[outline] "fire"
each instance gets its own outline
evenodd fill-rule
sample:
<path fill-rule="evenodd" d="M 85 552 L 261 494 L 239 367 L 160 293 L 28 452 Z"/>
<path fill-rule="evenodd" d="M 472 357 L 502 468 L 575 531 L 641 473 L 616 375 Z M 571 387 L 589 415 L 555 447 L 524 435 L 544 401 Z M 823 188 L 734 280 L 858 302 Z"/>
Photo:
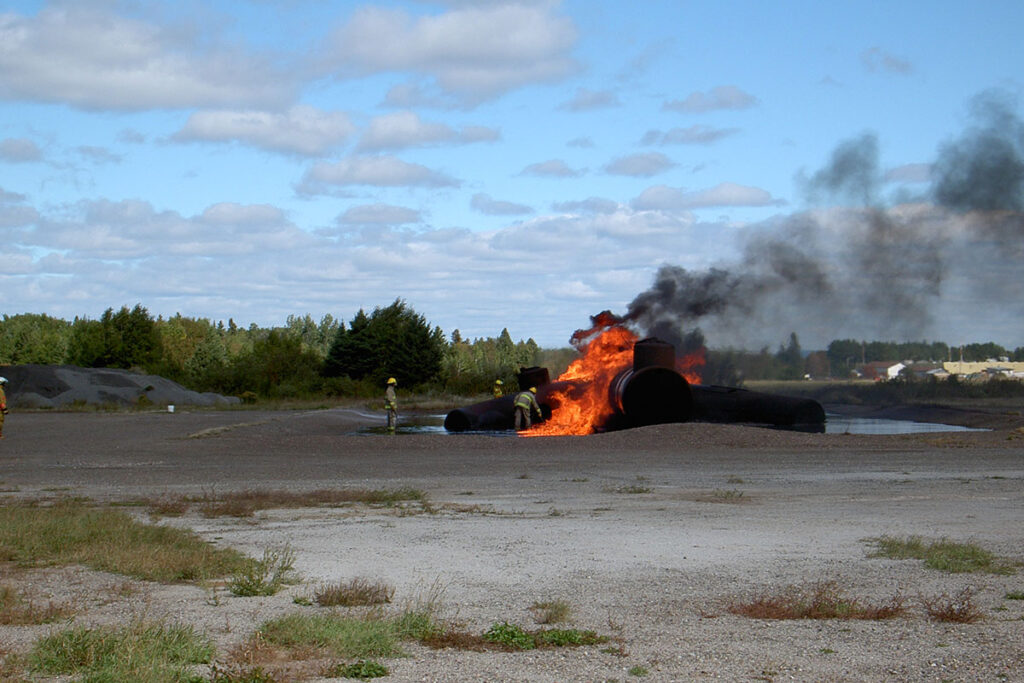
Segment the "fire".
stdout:
<path fill-rule="evenodd" d="M 551 391 L 548 395 L 548 400 L 552 405 L 552 417 L 522 434 L 531 436 L 574 435 L 591 434 L 611 416 L 612 408 L 608 400 L 608 389 L 615 376 L 632 365 L 633 357 L 632 350 L 638 336 L 623 326 L 609 327 L 586 344 L 581 357 L 572 362 L 568 368 L 556 381 L 569 383 L 568 387 Z"/>
<path fill-rule="evenodd" d="M 547 391 L 546 400 L 552 407 L 552 417 L 520 434 L 526 436 L 590 435 L 606 424 L 614 410 L 609 399 L 609 387 L 619 373 L 631 367 L 633 363 L 633 348 L 638 339 L 637 335 L 615 320 L 595 320 L 595 328 L 577 332 L 573 338 L 574 344 L 582 347 L 582 356 L 571 363 L 567 370 L 556 379 L 554 384 L 563 385 Z M 695 352 L 677 359 L 677 371 L 691 384 L 701 383 L 700 369 L 706 363 L 705 350 L 702 348 Z M 612 325 L 602 329 L 602 323 Z"/>
<path fill-rule="evenodd" d="M 706 349 L 702 347 L 697 350 L 685 356 L 678 358 L 676 362 L 676 369 L 686 380 L 690 384 L 701 384 L 703 380 L 699 370 L 706 364 Z"/>

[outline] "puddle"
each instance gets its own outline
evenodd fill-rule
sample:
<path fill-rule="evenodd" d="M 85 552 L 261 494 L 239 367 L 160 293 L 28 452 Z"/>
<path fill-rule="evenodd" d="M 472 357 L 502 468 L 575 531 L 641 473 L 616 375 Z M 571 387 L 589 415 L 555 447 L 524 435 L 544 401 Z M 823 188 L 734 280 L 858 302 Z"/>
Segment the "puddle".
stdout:
<path fill-rule="evenodd" d="M 989 431 L 985 429 L 970 428 L 954 425 L 887 419 L 850 417 L 828 413 L 825 425 L 801 425 L 793 428 L 777 427 L 785 430 L 832 434 L 853 434 L 896 435 L 920 433 L 957 432 Z M 506 437 L 517 436 L 513 430 L 448 432 L 443 426 L 445 415 L 424 416 L 407 423 L 400 423 L 393 435 L 426 434 L 471 434 L 498 437 Z M 385 426 L 376 426 L 359 430 L 356 435 L 390 435 Z"/>
<path fill-rule="evenodd" d="M 824 433 L 831 434 L 863 434 L 892 435 L 941 432 L 962 432 L 985 431 L 989 430 L 945 424 L 886 419 L 849 417 L 827 413 L 827 421 L 825 425 Z"/>

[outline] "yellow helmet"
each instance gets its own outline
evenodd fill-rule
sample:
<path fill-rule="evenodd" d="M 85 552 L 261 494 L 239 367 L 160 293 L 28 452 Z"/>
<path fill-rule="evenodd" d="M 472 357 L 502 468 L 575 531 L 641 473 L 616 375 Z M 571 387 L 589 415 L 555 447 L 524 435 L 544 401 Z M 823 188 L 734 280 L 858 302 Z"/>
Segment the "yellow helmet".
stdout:
<path fill-rule="evenodd" d="M 531 392 L 535 394 L 537 393 L 537 389 L 536 387 L 532 387 L 528 390 Z"/>
<path fill-rule="evenodd" d="M 504 384 L 503 383 L 503 381 L 499 379 L 498 378 L 495 382 L 495 384 L 500 385 Z"/>
<path fill-rule="evenodd" d="M 393 377 L 392 377 L 387 380 L 387 384 L 391 385 L 392 384 L 397 384 L 397 380 Z"/>

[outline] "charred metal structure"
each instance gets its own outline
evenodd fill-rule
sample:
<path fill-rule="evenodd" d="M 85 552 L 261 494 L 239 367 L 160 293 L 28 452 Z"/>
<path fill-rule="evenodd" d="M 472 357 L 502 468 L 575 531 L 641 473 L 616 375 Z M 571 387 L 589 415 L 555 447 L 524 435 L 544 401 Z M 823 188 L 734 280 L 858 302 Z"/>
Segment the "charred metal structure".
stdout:
<path fill-rule="evenodd" d="M 608 387 L 608 401 L 612 412 L 605 424 L 598 427 L 598 431 L 610 431 L 656 424 L 695 421 L 742 423 L 790 427 L 825 424 L 825 412 L 816 401 L 751 391 L 731 387 L 692 385 L 677 371 L 674 346 L 655 338 L 637 341 L 634 347 L 633 365 L 615 376 Z M 444 425 L 449 432 L 513 430 L 514 394 L 455 409 L 447 414 Z M 537 399 L 546 420 L 561 400 L 573 400 L 573 395 L 579 387 L 571 382 L 551 382 L 547 368 L 521 368 L 518 378 L 519 390 L 537 387 Z"/>

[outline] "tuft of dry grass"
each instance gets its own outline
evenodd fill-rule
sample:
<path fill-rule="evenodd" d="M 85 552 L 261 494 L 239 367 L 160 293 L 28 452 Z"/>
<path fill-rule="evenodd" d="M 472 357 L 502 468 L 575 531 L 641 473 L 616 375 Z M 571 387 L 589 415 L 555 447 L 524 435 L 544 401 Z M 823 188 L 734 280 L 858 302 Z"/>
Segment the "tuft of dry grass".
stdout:
<path fill-rule="evenodd" d="M 394 587 L 380 581 L 372 581 L 361 578 L 354 578 L 347 582 L 340 582 L 322 586 L 314 592 L 314 599 L 320 606 L 364 606 L 390 603 L 395 591 Z"/>
<path fill-rule="evenodd" d="M 57 604 L 52 601 L 45 601 L 37 602 L 7 586 L 0 586 L 0 625 L 34 625 L 52 623 L 73 614 L 74 610 L 70 605 L 62 604 Z"/>
<path fill-rule="evenodd" d="M 560 599 L 555 600 L 541 601 L 533 603 L 529 609 L 533 615 L 535 622 L 539 624 L 551 624 L 565 622 L 569 620 L 571 612 L 571 607 L 568 602 Z"/>
<path fill-rule="evenodd" d="M 935 621 L 957 623 L 973 623 L 982 619 L 983 614 L 973 600 L 977 592 L 975 588 L 968 586 L 951 596 L 945 593 L 931 598 L 923 596 L 917 598 L 927 614 Z"/>
<path fill-rule="evenodd" d="M 731 613 L 752 618 L 781 620 L 794 619 L 838 619 L 883 620 L 898 616 L 905 611 L 904 598 L 897 593 L 886 602 L 878 605 L 867 604 L 860 600 L 846 595 L 834 581 L 816 583 L 808 586 L 789 586 L 777 594 L 766 593 L 746 602 L 733 602 L 727 605 L 727 610 Z"/>

